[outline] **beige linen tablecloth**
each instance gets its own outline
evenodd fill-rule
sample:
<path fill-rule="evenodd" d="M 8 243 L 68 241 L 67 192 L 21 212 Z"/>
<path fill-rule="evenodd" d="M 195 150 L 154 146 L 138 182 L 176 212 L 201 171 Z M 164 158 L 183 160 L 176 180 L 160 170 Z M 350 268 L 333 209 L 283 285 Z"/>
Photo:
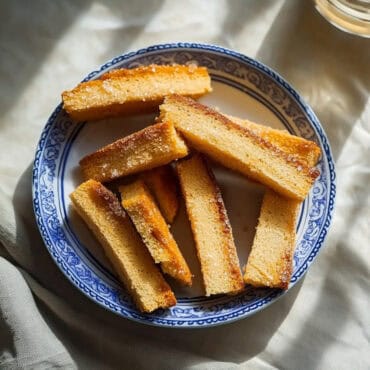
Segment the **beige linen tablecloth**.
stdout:
<path fill-rule="evenodd" d="M 200 1 L 93 1 L 46 1 L 1 1 L 0 9 L 0 242 L 0 368 L 9 369 L 79 368 L 84 369 L 172 369 L 187 368 L 220 369 L 246 368 L 257 369 L 277 368 L 288 369 L 370 369 L 370 196 L 370 134 L 370 41 L 346 34 L 335 29 L 316 13 L 311 1 Z M 250 318 L 226 326 L 197 330 L 175 330 L 149 327 L 131 322 L 107 312 L 87 298 L 68 282 L 51 259 L 39 236 L 32 210 L 31 187 L 32 162 L 39 135 L 50 113 L 59 102 L 61 91 L 71 88 L 87 73 L 115 55 L 152 44 L 170 41 L 193 41 L 217 44 L 237 50 L 274 68 L 294 86 L 314 109 L 329 137 L 337 167 L 337 202 L 332 228 L 324 247 L 304 279 L 275 304 Z"/>

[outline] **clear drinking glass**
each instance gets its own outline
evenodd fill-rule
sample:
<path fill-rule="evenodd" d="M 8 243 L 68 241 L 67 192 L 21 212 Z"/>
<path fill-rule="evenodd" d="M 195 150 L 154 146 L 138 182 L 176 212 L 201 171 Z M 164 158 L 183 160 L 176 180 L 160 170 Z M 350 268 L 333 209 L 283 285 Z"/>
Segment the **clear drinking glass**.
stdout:
<path fill-rule="evenodd" d="M 370 38 L 370 0 L 315 0 L 316 8 L 321 14 L 324 17 L 331 23 L 338 28 L 347 32 L 361 36 Z"/>

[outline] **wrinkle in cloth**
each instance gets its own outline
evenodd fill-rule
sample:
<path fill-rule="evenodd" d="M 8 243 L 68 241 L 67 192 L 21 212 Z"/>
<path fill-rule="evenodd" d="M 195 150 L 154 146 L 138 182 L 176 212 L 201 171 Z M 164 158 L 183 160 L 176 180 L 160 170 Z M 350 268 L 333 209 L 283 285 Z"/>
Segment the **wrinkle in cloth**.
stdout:
<path fill-rule="evenodd" d="M 0 2 L 0 13 L 0 179 L 0 369 L 177 369 L 181 368 L 198 369 L 366 369 L 370 368 L 370 312 L 369 308 L 370 284 L 369 234 L 370 206 L 370 114 L 369 41 L 336 30 L 315 11 L 313 1 L 220 1 L 191 0 L 182 2 L 164 0 L 148 1 L 76 1 L 52 2 L 38 1 Z M 116 55 L 153 44 L 175 41 L 206 42 L 232 48 L 271 66 L 292 84 L 313 108 L 328 135 L 336 162 L 337 178 L 337 201 L 332 227 L 324 247 L 304 278 L 280 300 L 252 317 L 224 326 L 198 330 L 154 328 L 131 322 L 104 310 L 74 288 L 53 262 L 41 240 L 32 211 L 32 161 L 39 136 L 48 117 L 60 100 L 60 92 L 74 86 L 89 72 Z"/>

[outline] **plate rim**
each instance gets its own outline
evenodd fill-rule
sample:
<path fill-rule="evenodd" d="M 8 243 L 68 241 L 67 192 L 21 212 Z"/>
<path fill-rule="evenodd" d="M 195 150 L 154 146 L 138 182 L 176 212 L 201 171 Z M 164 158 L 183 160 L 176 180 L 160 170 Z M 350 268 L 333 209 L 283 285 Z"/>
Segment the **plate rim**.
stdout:
<path fill-rule="evenodd" d="M 80 287 L 78 283 L 52 253 L 49 243 L 42 231 L 43 226 L 41 218 L 37 214 L 37 200 L 36 195 L 38 188 L 37 178 L 38 168 L 38 160 L 43 149 L 43 140 L 49 132 L 56 117 L 62 110 L 63 103 L 58 104 L 48 119 L 42 130 L 36 149 L 32 174 L 32 203 L 37 225 L 45 246 L 56 265 L 74 286 L 87 297 L 104 308 L 122 317 L 139 323 L 158 327 L 185 328 L 204 328 L 228 324 L 250 316 L 266 308 L 286 294 L 305 274 L 322 248 L 330 228 L 334 210 L 336 195 L 336 176 L 335 165 L 329 141 L 324 129 L 311 107 L 307 104 L 296 90 L 279 74 L 271 68 L 255 59 L 233 50 L 212 44 L 198 43 L 177 42 L 171 43 L 157 44 L 119 55 L 109 60 L 97 69 L 89 73 L 82 81 L 87 81 L 118 63 L 131 58 L 153 52 L 172 49 L 176 50 L 183 49 L 191 49 L 204 50 L 234 57 L 255 67 L 269 76 L 290 93 L 308 117 L 309 121 L 319 136 L 328 166 L 329 183 L 327 213 L 319 236 L 306 262 L 296 273 L 295 279 L 291 282 L 292 286 L 286 291 L 276 291 L 263 298 L 269 300 L 253 309 L 231 318 L 221 321 L 199 324 L 199 319 L 185 322 L 181 325 L 170 323 L 162 323 L 166 318 L 156 318 L 152 321 L 126 315 L 107 306 L 104 302 L 100 302 Z"/>

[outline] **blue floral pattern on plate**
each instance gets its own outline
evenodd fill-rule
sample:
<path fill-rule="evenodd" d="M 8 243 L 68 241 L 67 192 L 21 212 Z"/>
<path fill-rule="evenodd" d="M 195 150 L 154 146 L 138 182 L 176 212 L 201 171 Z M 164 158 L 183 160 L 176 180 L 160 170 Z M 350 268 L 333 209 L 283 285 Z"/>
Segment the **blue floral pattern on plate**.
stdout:
<path fill-rule="evenodd" d="M 126 291 L 115 283 L 109 283 L 101 278 L 100 270 L 89 264 L 76 250 L 77 246 L 69 241 L 70 230 L 66 227 L 61 211 L 59 189 L 63 184 L 63 161 L 76 133 L 76 128 L 60 104 L 51 115 L 41 135 L 36 152 L 33 170 L 33 197 L 34 211 L 39 229 L 46 246 L 55 262 L 75 286 L 90 298 L 104 307 L 127 318 L 144 323 L 161 326 L 176 327 L 203 327 L 227 323 L 249 316 L 274 302 L 284 292 L 274 289 L 256 289 L 248 286 L 242 293 L 235 296 L 180 298 L 176 306 L 168 310 L 159 310 L 152 314 L 143 314 L 137 311 Z M 290 284 L 291 288 L 307 270 L 322 246 L 331 222 L 336 190 L 334 165 L 330 148 L 325 134 L 314 113 L 293 88 L 276 73 L 262 64 L 239 53 L 216 46 L 200 44 L 177 43 L 152 46 L 138 51 L 119 56 L 104 64 L 100 69 L 89 74 L 84 81 L 96 78 L 101 74 L 112 68 L 126 67 L 130 68 L 144 64 L 179 64 L 194 63 L 209 67 L 212 78 L 239 89 L 252 96 L 271 110 L 278 116 L 289 131 L 305 138 L 316 141 L 321 148 L 323 155 L 319 164 L 320 174 L 302 208 L 298 229 L 298 242 L 294 258 L 294 269 Z"/>

